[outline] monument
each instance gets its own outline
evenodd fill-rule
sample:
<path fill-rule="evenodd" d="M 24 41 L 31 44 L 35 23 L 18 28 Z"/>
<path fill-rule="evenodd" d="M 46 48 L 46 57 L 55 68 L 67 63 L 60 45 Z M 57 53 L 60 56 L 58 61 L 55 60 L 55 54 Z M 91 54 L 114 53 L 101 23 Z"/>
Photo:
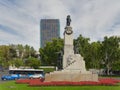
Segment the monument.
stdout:
<path fill-rule="evenodd" d="M 71 19 L 69 14 L 66 19 L 66 25 L 64 33 L 64 48 L 63 63 L 63 69 L 61 71 L 57 71 L 51 72 L 50 73 L 45 75 L 45 81 L 98 81 L 98 75 L 89 71 L 87 71 L 85 65 L 85 61 L 84 61 L 82 56 L 80 54 L 76 54 L 74 53 L 73 38 L 73 31 L 71 25 L 70 27 Z"/>

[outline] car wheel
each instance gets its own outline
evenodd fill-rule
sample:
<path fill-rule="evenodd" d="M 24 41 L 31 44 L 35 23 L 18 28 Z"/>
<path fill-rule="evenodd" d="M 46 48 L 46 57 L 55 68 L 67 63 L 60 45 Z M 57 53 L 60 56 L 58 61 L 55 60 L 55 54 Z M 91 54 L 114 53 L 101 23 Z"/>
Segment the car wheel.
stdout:
<path fill-rule="evenodd" d="M 13 79 L 15 80 L 19 79 L 17 78 Z"/>
<path fill-rule="evenodd" d="M 30 77 L 30 79 L 33 79 L 33 77 Z"/>
<path fill-rule="evenodd" d="M 3 80 L 7 80 L 5 77 Z"/>

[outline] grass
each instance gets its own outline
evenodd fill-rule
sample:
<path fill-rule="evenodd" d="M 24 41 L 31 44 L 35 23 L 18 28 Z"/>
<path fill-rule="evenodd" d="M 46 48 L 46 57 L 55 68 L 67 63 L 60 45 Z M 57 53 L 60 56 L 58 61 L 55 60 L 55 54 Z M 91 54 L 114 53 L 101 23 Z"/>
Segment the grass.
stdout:
<path fill-rule="evenodd" d="M 53 86 L 39 87 L 31 87 L 26 84 L 15 84 L 15 81 L 9 81 L 1 83 L 0 84 L 0 90 L 120 90 L 120 85 L 118 86 Z"/>

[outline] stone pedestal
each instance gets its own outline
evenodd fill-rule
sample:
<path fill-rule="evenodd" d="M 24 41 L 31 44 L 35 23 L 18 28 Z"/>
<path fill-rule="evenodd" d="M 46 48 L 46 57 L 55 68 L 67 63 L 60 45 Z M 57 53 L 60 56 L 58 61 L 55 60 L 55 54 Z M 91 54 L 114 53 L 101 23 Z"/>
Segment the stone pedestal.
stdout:
<path fill-rule="evenodd" d="M 46 77 L 45 81 L 47 82 L 52 81 L 70 81 L 74 82 L 85 81 L 98 81 L 98 75 L 96 74 L 86 73 L 76 72 L 72 71 L 74 72 L 70 71 L 72 72 L 65 72 L 60 71 L 56 72 L 53 72 L 49 74 L 46 74 L 47 79 Z"/>
<path fill-rule="evenodd" d="M 68 26 L 65 27 L 64 38 L 64 48 L 63 63 L 63 70 L 59 71 L 55 71 L 50 73 L 51 74 L 46 74 L 45 79 L 45 81 L 98 81 L 98 75 L 86 70 L 85 63 L 85 61 L 84 61 L 82 56 L 79 54 L 74 54 L 73 38 L 73 34 L 72 27 Z"/>

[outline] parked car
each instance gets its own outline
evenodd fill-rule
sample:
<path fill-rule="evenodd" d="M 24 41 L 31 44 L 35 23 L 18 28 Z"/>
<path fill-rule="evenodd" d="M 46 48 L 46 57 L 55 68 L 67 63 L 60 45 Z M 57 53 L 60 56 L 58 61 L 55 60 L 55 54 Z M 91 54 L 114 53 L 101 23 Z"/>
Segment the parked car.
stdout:
<path fill-rule="evenodd" d="M 44 75 L 40 74 L 33 74 L 35 75 L 30 75 L 29 78 L 32 79 L 37 79 L 35 78 L 43 79 L 44 77 Z"/>
<path fill-rule="evenodd" d="M 19 79 L 19 75 L 14 74 L 11 74 L 7 75 L 3 75 L 1 78 L 1 80 L 14 80 Z"/>

